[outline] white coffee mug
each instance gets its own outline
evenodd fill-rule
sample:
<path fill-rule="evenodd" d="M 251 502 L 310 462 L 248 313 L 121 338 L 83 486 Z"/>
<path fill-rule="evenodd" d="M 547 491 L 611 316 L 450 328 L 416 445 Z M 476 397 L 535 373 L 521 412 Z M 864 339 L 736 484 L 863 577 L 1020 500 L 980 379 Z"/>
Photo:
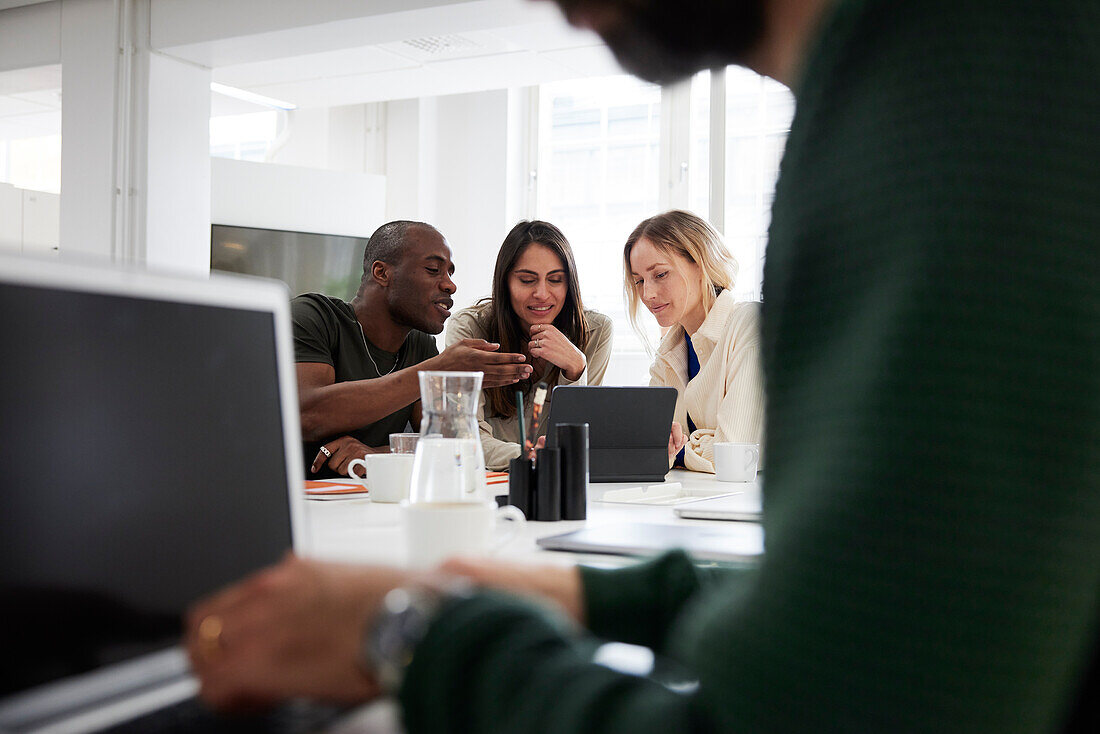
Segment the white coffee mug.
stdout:
<path fill-rule="evenodd" d="M 525 517 L 518 508 L 508 505 L 498 508 L 494 501 L 484 502 L 424 503 L 402 503 L 402 512 L 408 565 L 412 568 L 423 569 L 430 568 L 453 556 L 485 556 L 500 550 L 519 533 L 525 522 Z M 498 533 L 498 526 L 504 530 Z"/>
<path fill-rule="evenodd" d="M 759 459 L 759 445 L 751 443 L 715 442 L 713 446 L 714 461 L 716 470 L 716 476 L 719 481 L 732 482 L 747 482 L 754 481 L 757 474 Z"/>
<path fill-rule="evenodd" d="M 362 459 L 353 459 L 347 467 L 348 475 L 354 479 L 358 478 L 354 470 L 358 465 L 364 468 L 369 497 L 372 502 L 391 503 L 400 502 L 408 497 L 414 458 L 412 454 L 368 454 Z"/>

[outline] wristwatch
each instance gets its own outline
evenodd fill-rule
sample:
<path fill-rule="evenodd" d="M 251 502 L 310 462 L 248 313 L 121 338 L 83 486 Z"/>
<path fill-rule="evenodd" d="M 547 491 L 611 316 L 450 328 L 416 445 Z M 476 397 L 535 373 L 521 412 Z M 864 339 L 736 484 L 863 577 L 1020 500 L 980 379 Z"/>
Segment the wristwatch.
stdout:
<path fill-rule="evenodd" d="M 361 653 L 361 661 L 366 672 L 376 675 L 385 693 L 394 694 L 399 690 L 407 668 L 412 660 L 416 646 L 423 639 L 444 603 L 451 599 L 470 596 L 469 583 L 455 581 L 442 586 L 412 586 L 398 587 L 388 592 L 383 599 L 379 613 L 364 632 Z"/>

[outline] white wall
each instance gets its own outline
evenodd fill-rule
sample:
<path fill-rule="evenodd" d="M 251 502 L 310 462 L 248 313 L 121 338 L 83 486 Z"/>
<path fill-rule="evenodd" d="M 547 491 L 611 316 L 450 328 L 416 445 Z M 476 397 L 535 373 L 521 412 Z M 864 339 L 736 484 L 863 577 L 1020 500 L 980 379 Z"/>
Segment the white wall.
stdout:
<path fill-rule="evenodd" d="M 289 136 L 270 161 L 277 164 L 319 169 L 327 168 L 329 161 L 328 151 L 329 147 L 329 108 L 294 110 L 287 114 L 286 122 L 289 126 Z"/>
<path fill-rule="evenodd" d="M 422 215 L 419 201 L 420 159 L 420 139 L 421 100 L 411 99 L 385 103 L 385 171 L 387 178 L 387 220 L 408 219 L 419 219 Z"/>
<path fill-rule="evenodd" d="M 65 0 L 61 14 L 61 46 L 63 97 L 62 118 L 62 200 L 60 227 L 63 254 L 78 254 L 115 261 L 124 259 L 128 253 L 118 252 L 116 237 L 117 211 L 123 193 L 119 188 L 118 127 L 119 27 L 115 11 L 110 0 Z"/>
<path fill-rule="evenodd" d="M 0 183 L 0 248 L 7 248 L 27 253 L 53 253 L 57 251 L 59 240 L 59 216 L 60 198 L 57 194 L 16 188 L 10 184 Z"/>
<path fill-rule="evenodd" d="M 0 71 L 56 64 L 61 61 L 61 0 L 56 1 L 36 7 L 18 7 L 4 10 L 0 4 Z"/>
<path fill-rule="evenodd" d="M 22 245 L 22 252 L 57 253 L 59 246 L 60 195 L 46 192 L 23 190 Z"/>
<path fill-rule="evenodd" d="M 0 247 L 22 249 L 22 192 L 10 184 L 0 183 Z"/>
<path fill-rule="evenodd" d="M 416 181 L 416 204 L 419 216 L 410 217 L 430 222 L 437 221 L 438 170 L 437 165 L 438 137 L 437 130 L 439 126 L 438 97 L 430 97 L 419 99 L 417 136 L 415 141 L 417 174 Z"/>
<path fill-rule="evenodd" d="M 503 90 L 390 102 L 384 105 L 362 105 L 295 112 L 290 137 L 274 158 L 278 163 L 290 163 L 333 173 L 366 169 L 385 170 L 385 204 L 377 222 L 405 219 L 423 220 L 439 228 L 452 246 L 456 268 L 456 305 L 460 308 L 490 294 L 492 270 L 499 245 L 512 223 L 508 205 L 509 139 L 520 132 L 509 124 L 509 92 Z M 347 207 L 331 212 L 332 217 L 347 215 Z M 214 221 L 227 224 L 215 210 Z M 221 195 L 215 192 L 214 205 L 217 209 Z"/>
<path fill-rule="evenodd" d="M 147 138 L 145 176 L 144 255 L 141 259 L 151 268 L 206 275 L 210 266 L 210 170 L 209 161 L 210 71 L 150 53 L 147 117 Z"/>
<path fill-rule="evenodd" d="M 377 175 L 212 158 L 211 162 L 211 221 L 219 224 L 367 237 L 385 220 L 385 178 Z"/>
<path fill-rule="evenodd" d="M 492 273 L 497 251 L 511 223 L 507 221 L 508 94 L 505 90 L 438 97 L 435 163 L 436 218 L 432 223 L 442 231 L 451 245 L 456 268 L 455 282 L 460 287 L 455 297 L 456 305 L 467 305 L 490 294 Z"/>
<path fill-rule="evenodd" d="M 330 170 L 385 174 L 385 104 L 360 104 L 336 107 L 295 110 L 286 114 L 285 125 L 289 127 L 288 139 L 270 156 L 270 162 L 282 164 Z"/>

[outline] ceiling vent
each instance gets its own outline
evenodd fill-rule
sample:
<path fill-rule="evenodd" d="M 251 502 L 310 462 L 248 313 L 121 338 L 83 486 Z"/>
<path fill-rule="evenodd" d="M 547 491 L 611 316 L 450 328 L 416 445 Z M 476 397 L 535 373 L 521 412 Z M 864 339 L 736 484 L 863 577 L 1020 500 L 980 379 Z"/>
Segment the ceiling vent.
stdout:
<path fill-rule="evenodd" d="M 381 48 L 421 63 L 440 60 L 477 56 L 498 51 L 491 46 L 467 35 L 448 34 L 423 37 L 391 43 L 382 44 Z"/>
<path fill-rule="evenodd" d="M 465 37 L 457 35 L 444 35 L 440 36 L 431 36 L 403 41 L 404 44 L 422 53 L 432 56 L 447 56 L 479 49 L 480 45 L 474 41 Z"/>

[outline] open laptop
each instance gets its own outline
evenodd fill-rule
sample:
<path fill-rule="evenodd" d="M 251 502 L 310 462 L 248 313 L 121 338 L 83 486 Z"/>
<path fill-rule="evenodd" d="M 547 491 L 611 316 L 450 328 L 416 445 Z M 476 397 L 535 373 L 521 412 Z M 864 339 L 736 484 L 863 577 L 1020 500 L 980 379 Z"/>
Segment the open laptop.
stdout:
<path fill-rule="evenodd" d="M 560 386 L 554 389 L 547 421 L 547 446 L 556 447 L 556 425 L 589 423 L 589 474 L 591 482 L 661 482 L 669 471 L 668 442 L 677 395 L 673 387 Z"/>
<path fill-rule="evenodd" d="M 4 426 L 0 450 L 0 666 L 0 732 L 86 732 L 112 727 L 193 696 L 197 687 L 179 646 L 182 614 L 190 602 L 279 559 L 293 543 L 303 544 L 300 438 L 286 288 L 275 282 L 239 278 L 183 279 L 0 255 L 0 422 Z"/>

